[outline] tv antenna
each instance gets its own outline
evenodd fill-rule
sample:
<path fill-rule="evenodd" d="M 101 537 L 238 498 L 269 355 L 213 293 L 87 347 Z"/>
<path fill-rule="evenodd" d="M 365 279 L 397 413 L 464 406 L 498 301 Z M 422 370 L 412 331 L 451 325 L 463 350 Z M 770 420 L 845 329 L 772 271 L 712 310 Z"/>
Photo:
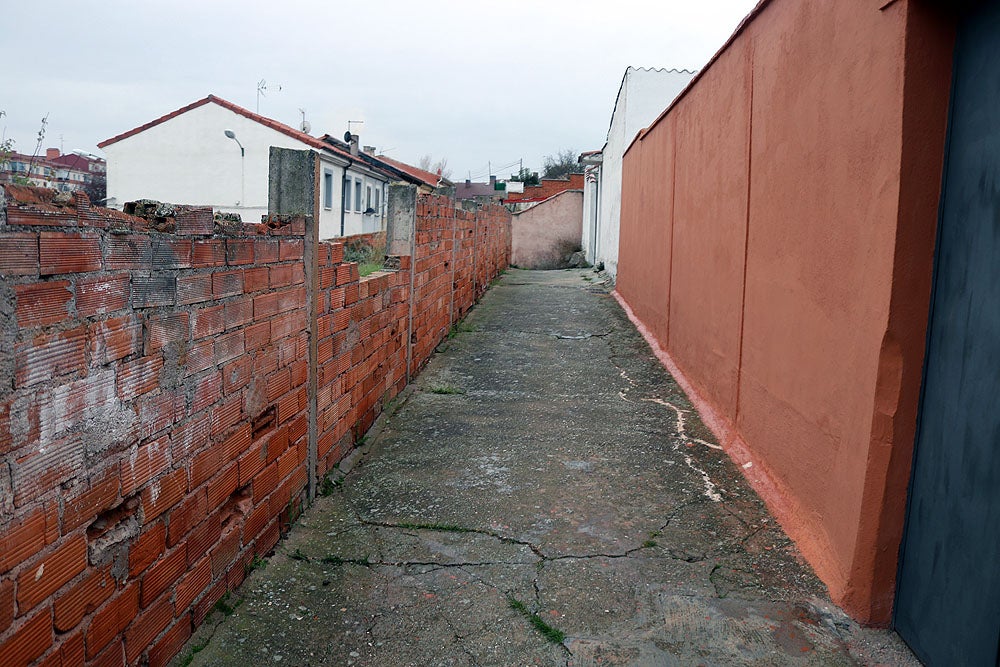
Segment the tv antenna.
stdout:
<path fill-rule="evenodd" d="M 257 97 L 256 110 L 258 114 L 260 109 L 259 108 L 261 95 L 266 97 L 266 92 L 268 89 L 268 85 L 265 79 L 261 79 L 257 85 Z M 281 92 L 282 88 L 281 84 L 273 84 L 277 86 L 277 92 Z"/>

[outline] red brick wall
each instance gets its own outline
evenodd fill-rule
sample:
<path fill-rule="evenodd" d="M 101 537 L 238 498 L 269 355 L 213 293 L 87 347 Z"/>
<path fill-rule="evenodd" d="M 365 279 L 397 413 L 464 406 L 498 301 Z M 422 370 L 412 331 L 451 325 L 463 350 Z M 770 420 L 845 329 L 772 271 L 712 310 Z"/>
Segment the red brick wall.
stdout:
<path fill-rule="evenodd" d="M 359 279 L 356 263 L 343 263 L 344 242 L 321 242 L 319 251 L 320 283 L 318 330 L 318 476 L 322 476 L 341 460 L 357 440 L 372 424 L 386 402 L 397 395 L 406 384 L 406 339 L 409 314 L 407 295 L 409 287 L 409 271 L 380 272 Z"/>
<path fill-rule="evenodd" d="M 451 328 L 482 294 L 492 281 L 510 263 L 510 214 L 501 206 L 488 206 L 473 212 L 455 209 L 453 201 L 443 196 L 426 195 L 419 198 L 417 210 L 414 267 L 414 300 L 412 330 L 411 374 L 416 372 L 429 358 L 434 349 L 445 337 Z"/>
<path fill-rule="evenodd" d="M 179 208 L 174 216 L 150 221 L 91 206 L 81 194 L 67 204 L 54 204 L 52 191 L 7 187 L 0 232 L 0 622 L 1 664 L 166 664 L 223 594 L 242 583 L 249 561 L 271 550 L 302 504 L 308 479 L 309 341 L 311 322 L 307 306 L 304 218 L 274 219 L 262 225 L 215 224 L 209 209 Z M 410 257 L 400 257 L 400 270 L 359 278 L 356 264 L 343 262 L 343 242 L 322 242 L 317 248 L 317 479 L 337 463 L 407 381 L 407 354 L 415 370 L 509 260 L 509 214 L 499 207 L 464 213 L 445 198 L 421 199 L 412 300 Z"/>
<path fill-rule="evenodd" d="M 570 189 L 584 190 L 584 174 L 579 174 L 570 174 L 568 179 L 542 179 L 537 186 L 529 185 L 525 187 L 523 193 L 510 193 L 505 200 L 509 202 L 524 201 L 540 201 Z"/>

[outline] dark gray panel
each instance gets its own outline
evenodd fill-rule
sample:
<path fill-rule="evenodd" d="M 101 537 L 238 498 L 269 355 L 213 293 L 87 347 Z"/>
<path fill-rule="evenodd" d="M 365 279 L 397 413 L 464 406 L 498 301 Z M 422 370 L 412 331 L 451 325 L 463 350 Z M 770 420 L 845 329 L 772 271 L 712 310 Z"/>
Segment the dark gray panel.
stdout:
<path fill-rule="evenodd" d="M 906 530 L 903 544 L 894 626 L 927 665 L 998 665 L 1000 634 L 1000 6 L 993 4 L 966 20 L 960 28 L 955 55 L 954 85 L 938 240 L 928 350 Z"/>

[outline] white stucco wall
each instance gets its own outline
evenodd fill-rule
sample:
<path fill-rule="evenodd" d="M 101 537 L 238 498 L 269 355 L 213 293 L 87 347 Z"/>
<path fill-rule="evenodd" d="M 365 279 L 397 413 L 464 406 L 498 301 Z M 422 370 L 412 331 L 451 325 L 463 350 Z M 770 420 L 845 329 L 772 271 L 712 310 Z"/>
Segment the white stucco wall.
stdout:
<path fill-rule="evenodd" d="M 600 165 L 593 165 L 585 168 L 581 246 L 589 263 L 595 264 L 597 233 L 596 228 L 599 204 Z"/>
<path fill-rule="evenodd" d="M 344 170 L 340 165 L 336 165 L 331 162 L 321 159 L 320 174 L 320 201 L 319 238 L 324 239 L 340 236 L 342 190 L 344 175 Z M 332 187 L 332 194 L 330 198 L 333 207 L 327 208 L 325 204 L 327 200 L 326 191 L 328 182 Z M 330 180 L 325 178 L 326 173 L 330 173 Z"/>
<path fill-rule="evenodd" d="M 242 212 L 245 221 L 257 222 L 267 210 L 269 146 L 302 150 L 310 148 L 301 142 L 213 103 L 208 103 L 103 148 L 107 158 L 107 192 L 114 206 L 120 208 L 125 202 L 145 198 L 168 202 L 210 206 L 219 210 Z M 226 129 L 232 129 L 245 149 L 241 187 L 241 156 L 239 146 L 222 132 Z"/>
<path fill-rule="evenodd" d="M 385 229 L 386 196 L 388 191 L 388 182 L 375 177 L 371 174 L 349 167 L 345 178 L 351 183 L 351 198 L 349 209 L 345 210 L 344 219 L 345 236 L 363 233 L 377 232 Z M 372 195 L 371 208 L 376 209 L 374 214 L 364 215 L 364 211 L 368 208 L 367 188 L 372 187 Z M 361 185 L 362 204 L 358 206 L 355 197 L 355 185 L 359 181 Z M 378 204 L 376 208 L 375 191 L 379 191 Z"/>
<path fill-rule="evenodd" d="M 125 202 L 145 198 L 174 203 L 210 206 L 219 211 L 239 213 L 245 222 L 258 222 L 268 211 L 269 148 L 273 146 L 298 150 L 313 150 L 309 145 L 216 104 L 209 102 L 104 148 L 107 159 L 107 186 L 110 205 L 120 209 Z M 345 160 L 321 153 L 319 230 L 321 238 L 340 236 Z M 366 216 L 354 212 L 354 205 L 344 216 L 345 235 L 380 230 L 383 226 L 387 182 L 366 170 L 355 168 L 350 170 L 351 177 L 361 179 L 363 193 L 369 186 L 381 189 L 379 214 Z M 226 129 L 232 129 L 245 149 L 241 186 L 241 157 L 239 144 L 223 135 Z M 332 206 L 328 208 L 325 188 L 332 184 Z M 331 173 L 331 180 L 323 178 L 326 173 Z"/>
<path fill-rule="evenodd" d="M 624 153 L 637 134 L 659 116 L 694 76 L 694 72 L 673 70 L 639 69 L 630 67 L 626 70 L 617 100 L 603 153 L 599 187 L 599 210 L 595 257 L 593 263 L 603 262 L 607 272 L 616 276 L 617 269 L 622 182 L 622 163 Z"/>

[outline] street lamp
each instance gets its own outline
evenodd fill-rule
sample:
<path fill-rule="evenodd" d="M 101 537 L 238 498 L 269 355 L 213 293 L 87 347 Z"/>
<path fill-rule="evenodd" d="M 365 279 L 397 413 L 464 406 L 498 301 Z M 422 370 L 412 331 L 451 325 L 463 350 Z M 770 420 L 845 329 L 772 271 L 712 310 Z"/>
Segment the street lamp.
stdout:
<path fill-rule="evenodd" d="M 244 148 L 236 136 L 235 132 L 230 129 L 225 129 L 224 133 L 226 137 L 235 141 L 240 148 L 241 152 L 241 196 L 240 205 L 245 207 L 245 150 Z"/>

